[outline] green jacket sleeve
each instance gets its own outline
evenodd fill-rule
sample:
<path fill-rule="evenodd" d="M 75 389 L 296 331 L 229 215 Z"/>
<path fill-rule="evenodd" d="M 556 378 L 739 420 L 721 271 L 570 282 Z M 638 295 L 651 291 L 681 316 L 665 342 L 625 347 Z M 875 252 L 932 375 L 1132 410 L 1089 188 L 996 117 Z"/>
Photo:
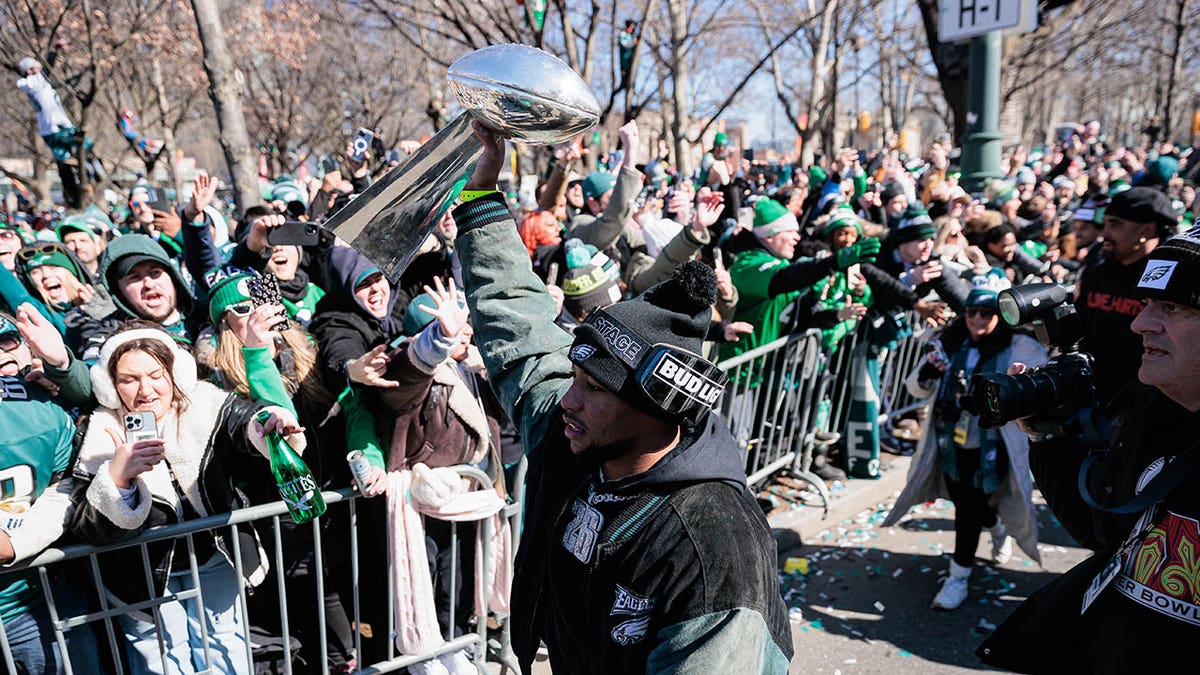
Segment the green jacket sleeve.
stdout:
<path fill-rule="evenodd" d="M 259 403 L 279 406 L 289 411 L 293 416 L 297 414 L 293 403 L 285 388 L 278 368 L 271 357 L 269 349 L 265 347 L 257 348 L 242 347 L 242 352 L 245 363 L 250 399 Z"/>
<path fill-rule="evenodd" d="M 633 202 L 640 192 L 643 181 L 643 175 L 633 167 L 623 166 L 618 174 L 618 178 L 605 211 L 600 217 L 593 219 L 580 218 L 575 221 L 564 238 L 579 238 L 585 243 L 594 245 L 601 250 L 606 249 L 614 244 L 625 229 L 625 225 L 633 211 Z"/>
<path fill-rule="evenodd" d="M 856 201 L 866 193 L 867 185 L 867 177 L 865 172 L 859 172 L 852 176 L 852 181 L 854 186 L 853 201 Z"/>
<path fill-rule="evenodd" d="M 89 368 L 84 362 L 79 360 L 68 350 L 69 361 L 66 367 L 61 369 L 45 364 L 46 377 L 60 387 L 59 400 L 71 406 L 78 406 L 84 408 L 90 408 L 94 402 Z"/>
<path fill-rule="evenodd" d="M 7 303 L 14 314 L 20 305 L 27 302 L 33 305 L 41 315 L 53 324 L 60 333 L 65 335 L 66 327 L 61 314 L 50 310 L 38 299 L 30 293 L 13 272 L 0 265 L 0 299 Z"/>
<path fill-rule="evenodd" d="M 386 470 L 386 462 L 376 430 L 374 416 L 366 406 L 359 391 L 352 387 L 347 387 L 337 399 L 345 419 L 345 436 L 347 450 L 361 450 L 367 458 L 371 466 Z"/>
<path fill-rule="evenodd" d="M 671 278 L 677 266 L 690 259 L 701 248 L 710 242 L 710 237 L 707 231 L 698 234 L 690 227 L 685 227 L 665 245 L 659 255 L 649 267 L 626 276 L 632 294 L 639 294 L 651 286 Z"/>
<path fill-rule="evenodd" d="M 663 628 L 657 635 L 658 643 L 647 658 L 646 674 L 709 672 L 736 675 L 783 674 L 788 672 L 788 659 L 774 642 L 766 622 L 759 612 L 742 607 L 703 615 Z"/>
<path fill-rule="evenodd" d="M 458 241 L 464 284 L 475 333 L 493 389 L 513 420 L 530 450 L 539 445 L 573 377 L 573 368 L 566 355 L 573 339 L 554 324 L 555 313 L 554 304 L 544 285 L 533 272 L 527 252 L 518 236 L 515 223 L 502 200 L 494 195 L 470 201 L 456 209 L 454 216 L 460 230 Z"/>

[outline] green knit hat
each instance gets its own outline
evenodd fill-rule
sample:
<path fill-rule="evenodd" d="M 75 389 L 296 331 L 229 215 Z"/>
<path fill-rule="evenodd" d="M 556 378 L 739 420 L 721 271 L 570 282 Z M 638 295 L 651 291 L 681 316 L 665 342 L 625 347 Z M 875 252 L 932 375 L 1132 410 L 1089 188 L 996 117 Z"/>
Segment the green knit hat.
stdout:
<path fill-rule="evenodd" d="M 713 146 L 716 147 L 724 147 L 729 145 L 728 137 L 725 132 L 717 132 L 714 137 Z"/>
<path fill-rule="evenodd" d="M 218 281 L 209 290 L 210 304 L 210 318 L 214 324 L 219 324 L 229 306 L 251 301 L 247 282 L 252 276 L 244 273 L 237 273 L 225 277 Z"/>
<path fill-rule="evenodd" d="M 82 282 L 82 274 L 72 258 L 63 250 L 55 246 L 39 246 L 31 257 L 23 258 L 26 271 L 43 266 L 56 266 L 65 269 Z"/>
<path fill-rule="evenodd" d="M 936 238 L 936 229 L 931 219 L 923 205 L 918 202 L 910 205 L 903 215 L 894 231 L 893 236 L 896 244 Z"/>
<path fill-rule="evenodd" d="M 756 237 L 763 239 L 787 231 L 799 231 L 799 225 L 794 215 L 785 207 L 776 200 L 768 198 L 761 198 L 755 204 L 754 209 L 753 232 Z"/>
<path fill-rule="evenodd" d="M 838 229 L 844 227 L 853 227 L 860 238 L 863 234 L 859 218 L 854 214 L 853 210 L 845 206 L 837 207 L 830 215 L 829 219 L 822 228 L 822 237 L 827 238 Z"/>

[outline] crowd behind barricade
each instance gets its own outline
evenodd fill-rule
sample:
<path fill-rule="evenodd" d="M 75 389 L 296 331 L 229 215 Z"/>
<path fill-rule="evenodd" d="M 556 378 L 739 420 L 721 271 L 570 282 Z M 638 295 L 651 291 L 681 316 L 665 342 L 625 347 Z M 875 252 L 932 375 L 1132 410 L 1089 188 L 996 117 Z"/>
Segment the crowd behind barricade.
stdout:
<path fill-rule="evenodd" d="M 1 561 L 26 561 L 54 543 L 116 544 L 150 528 L 278 500 L 263 437 L 275 432 L 302 454 L 322 490 L 352 485 L 346 451 L 361 450 L 371 465 L 364 496 L 387 492 L 389 471 L 469 464 L 484 470 L 502 499 L 524 452 L 520 436 L 487 379 L 463 295 L 455 217 L 448 211 L 399 280 L 389 279 L 365 256 L 327 232 L 310 241 L 294 221 L 321 223 L 402 156 L 376 161 L 349 148 L 341 160 L 321 162 L 321 176 L 306 183 L 281 175 L 264 192 L 265 204 L 231 216 L 216 179 L 200 174 L 174 203 L 162 187 L 141 181 L 127 187 L 126 200 L 64 213 L 8 206 L 0 226 L 0 423 L 4 429 Z M 927 357 L 907 381 L 913 395 L 934 403 L 881 426 L 875 407 L 851 405 L 849 422 L 866 432 L 846 435 L 825 404 L 816 406 L 814 474 L 829 481 L 879 477 L 881 450 L 916 454 L 918 468 L 894 512 L 943 494 L 955 502 L 956 553 L 934 606 L 952 610 L 963 603 L 981 531 L 989 528 L 997 562 L 1011 555 L 1013 541 L 1037 560 L 1028 444 L 1014 423 L 987 429 L 963 402 L 971 374 L 1045 362 L 1048 348 L 999 320 L 999 290 L 1046 281 L 1073 287 L 1103 401 L 1135 377 L 1142 345 L 1128 326 L 1144 305 L 1135 285 L 1155 244 L 1192 222 L 1195 192 L 1188 148 L 1124 148 L 1106 141 L 1097 122 L 1082 125 L 1067 141 L 1008 154 L 1004 173 L 973 194 L 960 185 L 957 149 L 942 141 L 911 157 L 894 148 L 865 151 L 848 148 L 808 166 L 757 163 L 731 156 L 728 138 L 718 133 L 696 175 L 682 175 L 657 151 L 645 157 L 636 121 L 619 129 L 620 159 L 591 157 L 572 143 L 559 148 L 535 195 L 506 199 L 532 268 L 554 301 L 557 327 L 571 335 L 599 310 L 672 279 L 680 265 L 696 258 L 715 270 L 717 292 L 704 346 L 712 361 L 730 360 L 785 336 L 816 329 L 827 357 L 855 333 L 853 364 L 877 392 L 881 362 L 908 331 L 911 312 L 938 331 Z M 326 554 L 317 566 L 308 527 L 282 528 L 283 570 L 275 569 L 274 542 L 251 527 L 193 537 L 197 571 L 182 540 L 147 547 L 154 592 L 183 592 L 198 572 L 216 672 L 252 672 L 244 657 L 250 628 L 237 600 L 239 584 L 268 590 L 270 575 L 287 574 L 291 590 L 325 579 L 325 651 L 330 672 L 348 672 L 378 656 L 354 653 L 347 570 L 350 522 L 330 517 L 321 524 Z M 135 672 L 185 671 L 200 663 L 197 609 L 178 602 L 120 617 L 122 659 Z M 52 672 L 65 656 L 53 641 L 36 573 L 0 575 L 0 608 L 13 657 L 32 672 Z M 431 517 L 423 530 L 441 630 L 454 634 L 469 630 L 470 599 L 454 613 L 444 602 L 472 570 L 470 552 L 450 546 L 450 527 Z M 767 416 L 755 391 L 769 380 L 749 366 L 728 373 L 739 386 L 733 437 L 743 451 L 754 447 Z M 141 550 L 102 556 L 108 601 L 134 604 L 148 598 L 143 578 L 119 571 L 142 568 Z M 359 544 L 386 557 L 391 542 L 383 500 L 361 501 L 358 526 Z M 319 668 L 316 625 L 294 620 L 290 627 L 310 668 Z M 158 437 L 130 441 L 125 416 L 152 412 Z M 90 624 L 71 630 L 70 654 L 98 650 Z M 363 597 L 384 596 L 384 578 L 362 571 Z M 825 359 L 819 397 L 831 398 L 833 374 Z M 80 585 L 73 603 L 95 605 Z M 420 469 L 412 480 L 443 481 Z"/>

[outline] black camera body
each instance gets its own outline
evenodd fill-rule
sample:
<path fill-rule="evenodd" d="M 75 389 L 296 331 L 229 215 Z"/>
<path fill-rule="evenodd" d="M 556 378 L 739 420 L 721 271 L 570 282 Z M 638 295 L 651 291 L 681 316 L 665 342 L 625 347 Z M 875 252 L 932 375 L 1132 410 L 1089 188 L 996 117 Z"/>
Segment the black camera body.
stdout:
<path fill-rule="evenodd" d="M 1011 326 L 1031 325 L 1039 342 L 1061 352 L 1042 366 L 1020 374 L 988 373 L 977 374 L 972 378 L 968 406 L 980 419 L 980 426 L 988 428 L 998 427 L 1018 418 L 1033 417 L 1035 430 L 1049 432 L 1053 429 L 1037 430 L 1037 418 L 1052 420 L 1056 430 L 1077 425 L 1081 412 L 1091 411 L 1098 405 L 1092 355 L 1077 349 L 1082 337 L 1082 325 L 1072 305 L 1067 302 L 1067 291 L 1054 284 L 1033 284 L 1003 291 L 999 301 L 1001 318 Z"/>

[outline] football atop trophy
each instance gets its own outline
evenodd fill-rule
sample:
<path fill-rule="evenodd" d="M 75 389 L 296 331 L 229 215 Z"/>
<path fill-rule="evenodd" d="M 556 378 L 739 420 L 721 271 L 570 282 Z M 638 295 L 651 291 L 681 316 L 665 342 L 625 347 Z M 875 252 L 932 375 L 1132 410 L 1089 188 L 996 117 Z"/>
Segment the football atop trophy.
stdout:
<path fill-rule="evenodd" d="M 596 99 L 582 79 L 561 60 L 546 52 L 526 45 L 505 44 L 486 47 L 470 53 L 454 62 L 446 73 L 451 89 L 466 111 L 490 129 L 515 140 L 536 144 L 551 144 L 564 142 L 591 128 L 598 122 L 600 109 Z"/>

